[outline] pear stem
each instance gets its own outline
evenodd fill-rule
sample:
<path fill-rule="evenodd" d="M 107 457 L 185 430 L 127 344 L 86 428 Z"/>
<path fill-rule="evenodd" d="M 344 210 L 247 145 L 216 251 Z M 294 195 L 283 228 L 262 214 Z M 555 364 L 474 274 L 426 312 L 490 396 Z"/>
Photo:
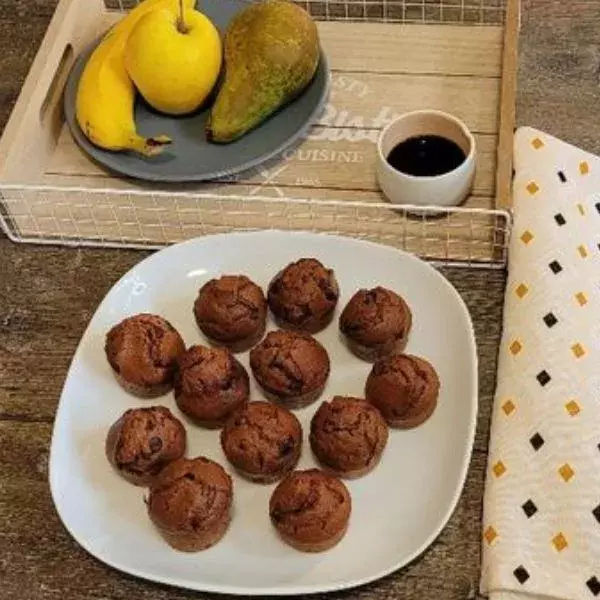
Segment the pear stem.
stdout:
<path fill-rule="evenodd" d="M 179 0 L 179 15 L 177 21 L 177 27 L 178 31 L 182 34 L 186 34 L 190 31 L 186 24 L 184 14 L 184 4 L 183 0 Z"/>

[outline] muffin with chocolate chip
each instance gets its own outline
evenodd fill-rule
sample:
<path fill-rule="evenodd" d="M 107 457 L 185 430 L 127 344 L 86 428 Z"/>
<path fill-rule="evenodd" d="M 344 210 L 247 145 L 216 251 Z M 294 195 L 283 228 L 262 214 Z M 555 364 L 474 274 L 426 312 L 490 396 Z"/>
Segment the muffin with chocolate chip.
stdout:
<path fill-rule="evenodd" d="M 185 552 L 196 552 L 207 549 L 220 541 L 227 531 L 230 522 L 233 497 L 233 486 L 231 478 L 219 464 L 205 457 L 191 459 L 182 458 L 168 465 L 160 474 L 150 489 L 149 494 L 146 500 L 148 515 L 158 531 L 170 546 L 177 550 Z"/>
<path fill-rule="evenodd" d="M 301 408 L 315 401 L 323 391 L 330 372 L 330 361 L 326 350 L 316 339 L 307 334 L 281 330 L 269 332 L 262 342 L 250 351 L 250 365 L 255 378 L 268 399 L 279 402 L 289 409 Z"/>
<path fill-rule="evenodd" d="M 244 478 L 261 483 L 272 483 L 294 469 L 300 457 L 302 444 L 302 429 L 299 421 L 292 413 L 284 408 L 268 402 L 251 402 L 245 408 L 238 411 L 227 423 L 221 433 L 221 445 L 228 460 Z"/>
<path fill-rule="evenodd" d="M 217 279 L 212 279 L 202 286 L 194 305 L 194 312 L 199 328 L 213 344 L 229 348 L 233 352 L 244 352 L 260 341 L 264 334 L 266 326 L 267 303 L 261 288 L 244 275 L 225 275 Z"/>
<path fill-rule="evenodd" d="M 212 348 L 196 345 L 191 347 L 179 358 L 174 387 L 176 402 L 181 411 L 201 426 L 212 428 L 222 427 L 230 416 L 239 408 L 244 406 L 248 401 L 249 393 L 249 377 L 244 367 L 227 348 Z"/>
<path fill-rule="evenodd" d="M 125 319 L 110 329 L 106 337 L 105 350 L 108 361 L 118 381 L 126 391 L 143 398 L 155 398 L 168 392 L 172 386 L 177 359 L 186 350 L 181 336 L 170 323 L 160 316 L 149 314 L 139 314 Z"/>
<path fill-rule="evenodd" d="M 374 361 L 385 356 L 401 353 L 406 346 L 412 323 L 412 313 L 405 301 L 396 293 L 382 287 L 377 287 L 369 290 L 362 289 L 355 293 L 343 310 L 339 321 L 340 329 L 346 340 L 348 347 L 355 355 L 364 360 Z"/>
<path fill-rule="evenodd" d="M 140 408 L 127 410 L 110 428 L 106 438 L 105 449 L 107 459 L 121 476 L 135 485 L 144 486 L 150 485 L 165 466 L 184 455 L 186 448 L 186 432 L 181 422 L 164 406 Z"/>
<path fill-rule="evenodd" d="M 343 481 L 316 469 L 302 471 L 295 471 L 282 480 L 275 489 L 270 499 L 269 508 L 270 519 L 283 541 L 298 550 L 306 552 L 320 552 L 332 548 L 344 537 L 349 523 L 351 512 L 351 496 Z"/>
<path fill-rule="evenodd" d="M 333 270 L 325 268 L 318 260 L 311 258 L 303 258 L 290 264 L 277 274 L 271 282 L 268 289 L 268 304 L 278 324 L 281 328 L 305 332 L 313 334 L 325 328 L 332 320 L 339 296 L 339 288 Z"/>
<path fill-rule="evenodd" d="M 440 386 L 439 378 L 434 368 L 426 359 L 412 355 L 404 354 L 384 358 L 374 364 L 366 382 L 365 391 L 366 399 L 378 409 L 390 426 L 407 429 L 419 426 L 423 423 L 432 415 L 436 408 Z"/>
<path fill-rule="evenodd" d="M 339 476 L 347 478 L 357 478 L 371 471 L 379 462 L 388 440 L 388 428 L 384 419 L 376 408 L 364 400 L 356 398 L 336 396 L 329 402 L 323 402 L 313 417 L 310 432 L 310 444 L 317 459 L 325 468 Z"/>

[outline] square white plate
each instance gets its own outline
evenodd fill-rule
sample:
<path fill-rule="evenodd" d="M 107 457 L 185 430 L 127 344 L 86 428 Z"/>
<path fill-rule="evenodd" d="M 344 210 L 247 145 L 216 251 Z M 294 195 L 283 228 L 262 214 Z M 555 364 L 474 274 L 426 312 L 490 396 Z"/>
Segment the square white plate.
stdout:
<path fill-rule="evenodd" d="M 463 487 L 473 443 L 477 409 L 477 362 L 474 335 L 468 311 L 455 289 L 432 267 L 413 256 L 391 248 L 346 238 L 313 234 L 270 231 L 209 236 L 167 248 L 139 263 L 112 288 L 96 311 L 73 358 L 57 412 L 51 448 L 50 479 L 53 498 L 60 517 L 72 536 L 91 554 L 115 568 L 143 578 L 197 590 L 255 595 L 312 593 L 347 588 L 376 579 L 407 564 L 430 545 L 450 518 Z M 410 431 L 392 430 L 382 461 L 370 475 L 347 483 L 354 501 L 349 531 L 338 547 L 321 554 L 303 554 L 285 545 L 274 532 L 268 517 L 268 499 L 274 487 L 248 483 L 232 472 L 220 448 L 218 432 L 200 429 L 186 422 L 189 457 L 203 454 L 220 462 L 234 476 L 234 511 L 231 527 L 223 540 L 210 550 L 193 555 L 172 551 L 153 528 L 145 512 L 144 491 L 125 482 L 110 467 L 104 455 L 104 441 L 108 428 L 127 408 L 162 404 L 179 414 L 171 394 L 147 402 L 124 393 L 114 379 L 104 354 L 104 339 L 109 327 L 126 317 L 143 311 L 163 315 L 181 332 L 187 345 L 206 342 L 195 324 L 192 307 L 200 285 L 222 273 L 244 273 L 265 289 L 269 281 L 283 266 L 302 257 L 315 257 L 334 270 L 342 291 L 337 314 L 358 288 L 382 285 L 401 293 L 413 310 L 413 327 L 407 351 L 428 358 L 439 372 L 441 387 L 438 408 L 423 426 Z M 323 399 L 336 394 L 362 396 L 370 366 L 350 354 L 339 338 L 337 319 L 317 337 L 329 351 L 333 368 Z M 306 432 L 318 403 L 296 412 Z M 307 442 L 298 468 L 306 468 L 316 465 Z M 262 398 L 253 381 L 250 398 Z M 237 356 L 248 368 L 248 353 Z"/>

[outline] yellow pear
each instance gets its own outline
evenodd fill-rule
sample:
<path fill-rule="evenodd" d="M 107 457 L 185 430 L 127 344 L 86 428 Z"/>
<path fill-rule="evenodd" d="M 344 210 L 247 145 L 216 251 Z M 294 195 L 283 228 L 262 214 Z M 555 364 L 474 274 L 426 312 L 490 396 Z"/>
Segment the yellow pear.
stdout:
<path fill-rule="evenodd" d="M 220 72 L 222 60 L 222 45 L 219 33 L 210 20 L 200 12 L 184 7 L 181 1 L 179 13 L 158 8 L 141 17 L 129 35 L 125 51 L 125 65 L 128 73 L 138 90 L 150 106 L 163 113 L 174 115 L 181 115 L 192 112 L 202 105 L 214 87 Z"/>

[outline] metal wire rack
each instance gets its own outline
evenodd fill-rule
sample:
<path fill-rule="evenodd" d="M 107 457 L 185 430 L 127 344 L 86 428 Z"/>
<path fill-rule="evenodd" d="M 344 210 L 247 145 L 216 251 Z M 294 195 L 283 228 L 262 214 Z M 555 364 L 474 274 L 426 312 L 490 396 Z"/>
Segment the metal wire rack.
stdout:
<path fill-rule="evenodd" d="M 506 7 L 503 0 L 356 0 L 336 0 L 325 2 L 321 0 L 307 0 L 298 2 L 303 6 L 317 19 L 330 20 L 345 20 L 394 23 L 458 23 L 472 25 L 503 24 Z"/>
<path fill-rule="evenodd" d="M 442 23 L 474 25 L 500 25 L 504 23 L 506 8 L 506 0 L 296 0 L 296 3 L 303 7 L 317 20 L 332 21 L 382 22 L 389 23 L 423 23 L 438 24 Z M 113 9 L 126 10 L 136 5 L 138 0 L 105 0 L 107 8 Z M 202 0 L 198 0 L 200 8 Z"/>
<path fill-rule="evenodd" d="M 399 206 L 382 203 L 327 201 L 235 195 L 216 197 L 212 194 L 152 192 L 80 188 L 55 188 L 44 186 L 3 186 L 2 191 L 3 210 L 0 219 L 3 229 L 15 241 L 54 244 L 155 249 L 194 237 L 234 231 L 249 231 L 263 229 L 297 230 L 344 235 L 393 246 L 437 262 L 463 266 L 503 267 L 506 262 L 511 220 L 507 211 L 458 208 Z M 19 230 L 27 230 L 30 235 L 20 235 Z"/>

